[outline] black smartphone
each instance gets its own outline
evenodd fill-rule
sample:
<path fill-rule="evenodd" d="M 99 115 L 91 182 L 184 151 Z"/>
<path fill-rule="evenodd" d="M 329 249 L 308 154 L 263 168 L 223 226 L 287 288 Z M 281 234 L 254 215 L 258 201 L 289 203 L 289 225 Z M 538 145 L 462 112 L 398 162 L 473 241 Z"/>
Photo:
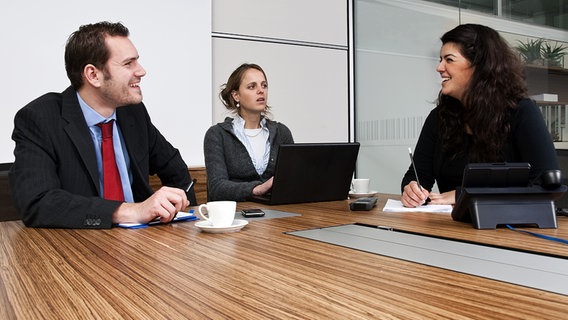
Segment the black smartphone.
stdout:
<path fill-rule="evenodd" d="M 250 217 L 262 217 L 266 214 L 260 209 L 243 209 L 241 212 L 241 214 L 245 217 L 249 218 Z"/>

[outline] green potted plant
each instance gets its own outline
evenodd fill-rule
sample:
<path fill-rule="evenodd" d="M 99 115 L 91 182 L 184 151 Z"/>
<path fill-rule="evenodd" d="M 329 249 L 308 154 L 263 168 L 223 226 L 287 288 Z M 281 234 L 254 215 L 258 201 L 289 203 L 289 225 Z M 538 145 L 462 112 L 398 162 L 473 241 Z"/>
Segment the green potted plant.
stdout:
<path fill-rule="evenodd" d="M 519 45 L 514 48 L 520 53 L 520 55 L 524 62 L 528 64 L 543 65 L 544 60 L 541 54 L 542 52 L 542 48 L 544 41 L 543 39 L 534 39 L 530 40 L 527 40 L 527 42 L 521 42 L 519 39 Z"/>
<path fill-rule="evenodd" d="M 541 54 L 542 58 L 547 62 L 548 62 L 548 66 L 563 67 L 564 57 L 566 53 L 565 50 L 568 47 L 561 45 L 559 45 L 557 41 L 553 47 L 549 42 L 542 42 Z"/>

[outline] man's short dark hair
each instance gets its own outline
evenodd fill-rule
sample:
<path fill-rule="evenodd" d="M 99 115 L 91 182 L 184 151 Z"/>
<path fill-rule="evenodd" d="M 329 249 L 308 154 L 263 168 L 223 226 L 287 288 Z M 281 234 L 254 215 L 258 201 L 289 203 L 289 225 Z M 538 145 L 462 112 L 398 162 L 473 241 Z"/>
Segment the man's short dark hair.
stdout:
<path fill-rule="evenodd" d="M 85 66 L 91 64 L 97 68 L 103 70 L 110 55 L 109 51 L 105 44 L 105 38 L 108 36 L 118 36 L 129 37 L 129 30 L 119 22 L 113 23 L 105 21 L 93 24 L 82 25 L 79 29 L 71 34 L 67 41 L 65 49 L 65 66 L 68 78 L 70 79 L 72 85 L 75 89 L 79 89 L 83 84 L 82 74 Z"/>

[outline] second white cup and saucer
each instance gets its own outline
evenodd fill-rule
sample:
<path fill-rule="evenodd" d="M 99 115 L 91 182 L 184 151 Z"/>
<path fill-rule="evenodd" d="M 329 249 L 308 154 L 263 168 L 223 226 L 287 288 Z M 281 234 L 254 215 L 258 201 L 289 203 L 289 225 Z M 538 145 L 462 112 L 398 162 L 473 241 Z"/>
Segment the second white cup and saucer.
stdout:
<path fill-rule="evenodd" d="M 370 180 L 371 179 L 365 178 L 357 178 L 359 179 L 354 179 L 352 180 L 351 189 L 349 193 L 349 198 L 353 198 L 372 197 L 377 195 L 378 192 L 369 190 Z"/>
<path fill-rule="evenodd" d="M 248 221 L 240 219 L 234 219 L 236 210 L 236 201 L 213 201 L 200 205 L 197 211 L 197 215 L 202 220 L 195 223 L 195 224 L 201 231 L 211 233 L 227 233 L 240 231 L 243 227 L 247 225 Z M 202 211 L 205 207 L 206 212 Z"/>

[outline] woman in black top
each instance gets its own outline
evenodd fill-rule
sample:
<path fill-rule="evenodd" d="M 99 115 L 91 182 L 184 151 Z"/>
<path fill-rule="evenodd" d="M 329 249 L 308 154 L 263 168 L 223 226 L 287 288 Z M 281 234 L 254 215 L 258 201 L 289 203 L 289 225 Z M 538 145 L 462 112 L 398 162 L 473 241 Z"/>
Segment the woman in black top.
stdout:
<path fill-rule="evenodd" d="M 443 35 L 441 39 L 443 44 L 440 53 L 440 63 L 436 70 L 442 76 L 442 86 L 435 109 L 431 111 L 424 124 L 414 152 L 414 161 L 421 186 L 419 186 L 413 170 L 409 168 L 402 180 L 402 204 L 407 207 L 415 207 L 421 205 L 429 198 L 432 204 L 455 204 L 455 188 L 461 185 L 464 167 L 467 163 L 484 162 L 528 162 L 531 166 L 531 177 L 535 178 L 544 170 L 559 169 L 553 143 L 540 111 L 534 102 L 528 98 L 522 64 L 518 57 L 498 33 L 489 27 L 473 24 L 465 24 L 457 27 Z M 436 182 L 440 193 L 430 192 Z"/>

